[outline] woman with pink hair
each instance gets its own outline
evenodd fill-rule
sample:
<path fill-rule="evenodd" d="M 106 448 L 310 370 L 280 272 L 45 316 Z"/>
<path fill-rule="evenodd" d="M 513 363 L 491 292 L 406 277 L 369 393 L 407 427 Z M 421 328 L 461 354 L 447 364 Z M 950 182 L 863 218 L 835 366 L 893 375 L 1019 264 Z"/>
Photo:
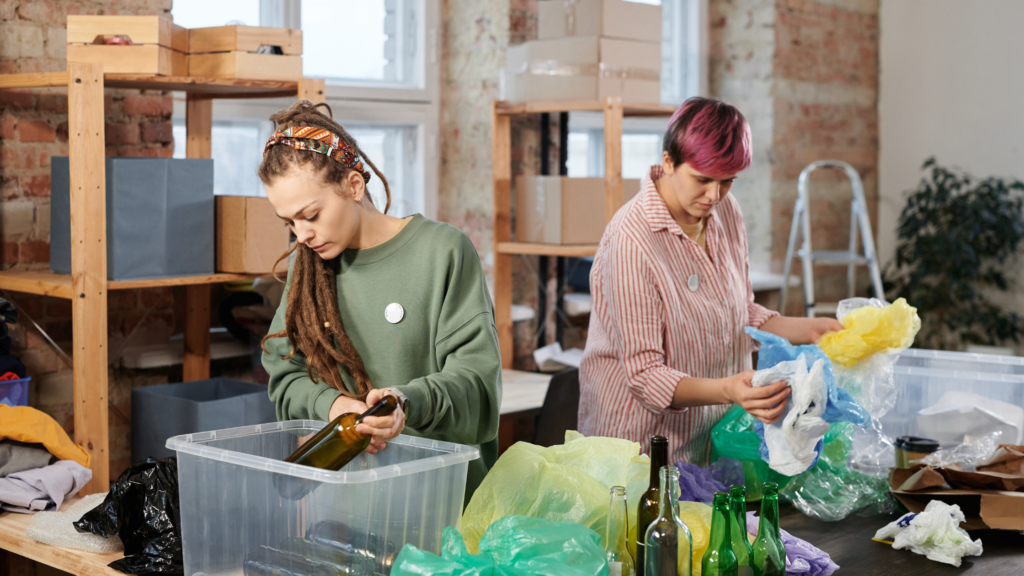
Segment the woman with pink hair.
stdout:
<path fill-rule="evenodd" d="M 707 467 L 711 453 L 710 430 L 735 403 L 766 424 L 779 419 L 790 389 L 783 382 L 752 388 L 751 354 L 757 347 L 744 330 L 748 325 L 786 338 L 794 344 L 815 343 L 825 333 L 843 328 L 834 318 L 786 318 L 755 303 L 750 281 L 747 237 L 738 203 L 728 192 L 739 174 L 751 164 L 751 130 L 738 109 L 716 99 L 690 98 L 674 113 L 664 138 L 662 164 L 653 166 L 642 182 L 641 192 L 618 211 L 603 235 L 590 276 L 594 306 L 580 371 L 581 393 L 579 428 L 584 435 L 617 437 L 639 442 L 647 453 L 651 436 L 660 435 L 668 438 L 671 461 L 685 461 Z"/>

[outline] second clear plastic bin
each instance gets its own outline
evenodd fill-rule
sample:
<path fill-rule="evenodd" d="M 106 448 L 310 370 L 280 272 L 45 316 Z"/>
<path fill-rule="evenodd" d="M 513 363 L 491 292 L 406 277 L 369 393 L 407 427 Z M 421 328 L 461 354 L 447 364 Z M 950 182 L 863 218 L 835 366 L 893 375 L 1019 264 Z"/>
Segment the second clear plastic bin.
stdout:
<path fill-rule="evenodd" d="M 303 564 L 304 560 L 324 553 L 331 573 L 386 574 L 396 553 L 407 543 L 439 554 L 445 526 L 459 527 L 465 490 L 468 462 L 479 457 L 478 448 L 402 435 L 388 443 L 388 447 L 376 455 L 362 454 L 341 471 L 331 472 L 282 462 L 298 447 L 300 438 L 317 432 L 325 423 L 313 421 L 291 421 L 173 437 L 166 446 L 177 452 L 185 575 L 245 574 L 249 576 L 291 573 L 324 573 L 322 568 Z M 297 501 L 282 496 L 278 488 L 282 482 L 297 483 L 310 486 Z M 317 549 L 315 554 L 303 547 L 311 544 L 335 544 Z"/>
<path fill-rule="evenodd" d="M 894 377 L 897 394 L 896 406 L 881 418 L 883 433 L 892 438 L 909 435 L 933 438 L 946 446 L 963 442 L 966 436 L 977 437 L 998 429 L 1004 431 L 1000 443 L 1018 443 L 1024 433 L 1024 358 L 979 354 L 909 349 L 901 354 L 894 368 Z"/>

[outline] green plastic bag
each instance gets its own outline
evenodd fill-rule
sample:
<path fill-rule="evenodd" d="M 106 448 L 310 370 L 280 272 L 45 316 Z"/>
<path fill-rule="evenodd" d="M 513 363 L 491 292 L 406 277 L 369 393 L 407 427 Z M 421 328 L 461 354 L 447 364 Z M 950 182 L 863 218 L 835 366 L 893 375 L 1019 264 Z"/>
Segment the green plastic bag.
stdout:
<path fill-rule="evenodd" d="M 522 442 L 515 444 L 501 456 L 474 494 L 462 517 L 461 532 L 470 553 L 478 553 L 481 538 L 492 524 L 507 516 L 519 515 L 580 524 L 600 534 L 605 533 L 610 487 L 625 486 L 627 491 L 629 542 L 635 546 L 637 505 L 650 480 L 650 459 L 640 455 L 640 445 L 627 440 L 598 437 L 585 437 L 573 431 L 566 433 L 566 444 L 545 448 Z"/>
<path fill-rule="evenodd" d="M 519 516 L 510 516 L 497 521 L 488 529 L 479 542 L 480 555 L 470 554 L 460 534 L 451 527 L 445 528 L 441 557 L 407 544 L 400 552 L 391 571 L 392 576 L 446 575 L 451 576 L 607 576 L 608 568 L 600 535 L 579 524 Z"/>

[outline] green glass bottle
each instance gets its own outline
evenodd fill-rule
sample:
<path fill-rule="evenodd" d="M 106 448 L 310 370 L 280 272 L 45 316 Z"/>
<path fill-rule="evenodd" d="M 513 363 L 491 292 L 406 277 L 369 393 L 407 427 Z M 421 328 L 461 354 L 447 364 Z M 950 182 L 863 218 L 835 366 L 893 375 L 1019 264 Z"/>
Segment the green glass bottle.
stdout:
<path fill-rule="evenodd" d="M 737 558 L 732 548 L 731 539 L 731 514 L 728 494 L 723 492 L 714 493 L 711 528 L 709 544 L 702 560 L 702 576 L 738 576 Z"/>
<path fill-rule="evenodd" d="M 371 437 L 357 431 L 356 427 L 368 416 L 385 416 L 392 413 L 398 406 L 398 399 L 394 396 L 388 395 L 361 414 L 348 413 L 340 415 L 311 437 L 290 455 L 284 461 L 297 464 L 333 471 L 339 470 L 364 451 L 370 443 Z M 274 480 L 277 490 L 281 496 L 290 500 L 299 500 L 319 485 L 316 481 L 285 475 L 277 475 Z"/>
<path fill-rule="evenodd" d="M 609 576 L 635 576 L 635 565 L 627 546 L 628 523 L 627 514 L 627 499 L 626 488 L 621 486 L 613 486 L 610 491 L 610 500 L 605 539 L 605 549 L 609 566 Z"/>
<path fill-rule="evenodd" d="M 762 498 L 758 533 L 753 545 L 753 566 L 755 576 L 785 576 L 786 551 L 781 536 L 779 522 L 778 499 L 778 487 L 776 483 L 766 482 L 763 486 L 764 493 Z"/>
<path fill-rule="evenodd" d="M 743 485 L 733 485 L 730 489 L 730 509 L 732 513 L 732 518 L 730 523 L 732 548 L 737 558 L 738 576 L 753 576 L 752 563 L 753 551 L 747 534 L 746 511 L 746 491 Z"/>
<path fill-rule="evenodd" d="M 660 498 L 659 494 L 661 485 L 660 474 L 661 468 L 668 465 L 668 439 L 662 436 L 655 436 L 651 438 L 650 454 L 651 462 L 649 487 L 641 497 L 638 505 L 636 539 L 636 571 L 638 576 L 643 576 L 645 572 L 645 553 L 644 549 L 646 532 L 649 527 L 659 515 Z"/>
<path fill-rule="evenodd" d="M 645 573 L 651 576 L 692 576 L 692 537 L 690 531 L 679 515 L 679 471 L 675 466 L 669 465 L 660 469 L 659 515 L 645 532 Z"/>

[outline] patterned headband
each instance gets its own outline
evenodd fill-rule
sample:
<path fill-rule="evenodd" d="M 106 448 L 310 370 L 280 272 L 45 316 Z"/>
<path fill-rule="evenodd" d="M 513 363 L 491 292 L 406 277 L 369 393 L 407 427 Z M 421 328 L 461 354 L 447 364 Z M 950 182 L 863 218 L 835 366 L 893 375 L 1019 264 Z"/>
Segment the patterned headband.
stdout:
<path fill-rule="evenodd" d="M 371 175 L 364 167 L 360 158 L 349 145 L 341 141 L 339 136 L 325 129 L 305 126 L 307 127 L 290 127 L 276 131 L 267 141 L 264 152 L 264 157 L 274 144 L 284 144 L 296 150 L 308 150 L 323 154 L 349 168 L 360 172 L 365 182 L 369 182 Z"/>

